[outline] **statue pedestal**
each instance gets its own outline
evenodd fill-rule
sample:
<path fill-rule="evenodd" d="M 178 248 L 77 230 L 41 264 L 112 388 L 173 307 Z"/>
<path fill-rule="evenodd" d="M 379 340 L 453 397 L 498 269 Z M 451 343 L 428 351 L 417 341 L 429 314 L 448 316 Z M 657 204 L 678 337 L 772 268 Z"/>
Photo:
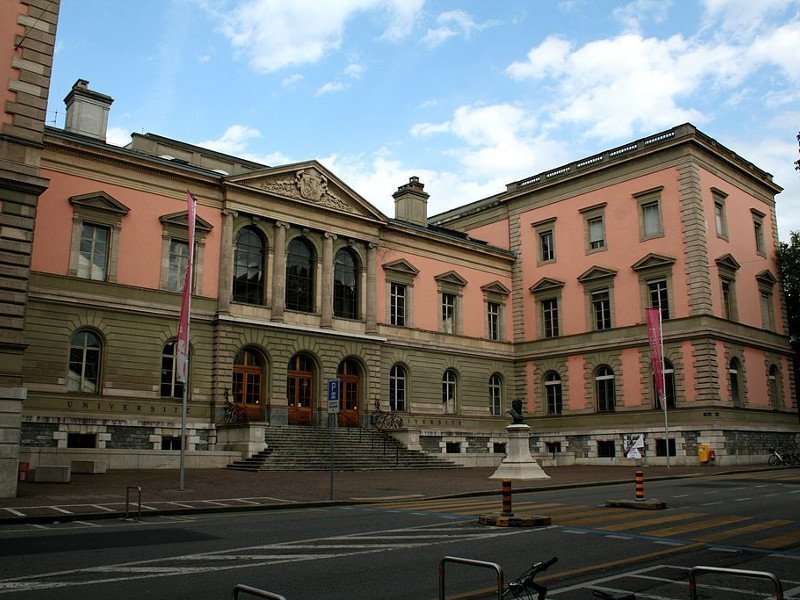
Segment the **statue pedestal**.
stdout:
<path fill-rule="evenodd" d="M 530 427 L 525 424 L 511 424 L 506 427 L 509 437 L 506 449 L 506 455 L 497 469 L 489 478 L 505 480 L 532 480 L 549 478 L 538 463 L 532 457 L 529 447 L 529 437 Z"/>

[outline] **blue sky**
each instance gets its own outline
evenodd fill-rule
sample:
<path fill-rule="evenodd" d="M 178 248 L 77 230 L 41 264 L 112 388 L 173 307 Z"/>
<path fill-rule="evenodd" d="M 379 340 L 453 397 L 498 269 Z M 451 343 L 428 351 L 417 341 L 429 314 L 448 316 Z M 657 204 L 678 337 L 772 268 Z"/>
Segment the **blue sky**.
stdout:
<path fill-rule="evenodd" d="M 419 176 L 430 194 L 429 215 L 502 191 L 508 183 L 688 121 L 772 175 L 785 190 L 778 198 L 779 236 L 786 241 L 790 230 L 800 230 L 800 174 L 792 168 L 799 155 L 796 135 L 800 127 L 800 0 L 641 0 L 615 2 L 598 0 L 146 0 L 62 0 L 48 115 L 49 124 L 64 127 L 64 98 L 77 78 L 89 80 L 91 89 L 113 96 L 108 142 L 125 145 L 133 132 L 150 132 L 273 165 L 317 159 L 388 216 L 394 216 L 392 193 L 412 175 Z"/>

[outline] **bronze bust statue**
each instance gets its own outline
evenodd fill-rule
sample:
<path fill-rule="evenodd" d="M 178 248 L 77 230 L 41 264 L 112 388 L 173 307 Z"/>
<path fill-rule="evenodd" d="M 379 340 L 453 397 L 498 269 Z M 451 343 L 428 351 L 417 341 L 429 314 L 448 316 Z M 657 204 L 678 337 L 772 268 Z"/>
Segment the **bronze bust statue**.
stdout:
<path fill-rule="evenodd" d="M 523 400 L 518 398 L 512 401 L 512 409 L 506 412 L 512 416 L 512 424 L 524 424 L 523 413 Z"/>

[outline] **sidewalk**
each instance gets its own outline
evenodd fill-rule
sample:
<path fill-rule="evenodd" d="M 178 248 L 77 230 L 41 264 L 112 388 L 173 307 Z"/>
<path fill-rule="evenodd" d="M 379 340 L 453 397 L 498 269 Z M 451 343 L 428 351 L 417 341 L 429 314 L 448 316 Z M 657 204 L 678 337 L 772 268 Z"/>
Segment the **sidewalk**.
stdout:
<path fill-rule="evenodd" d="M 116 470 L 101 474 L 73 474 L 71 483 L 19 483 L 17 497 L 0 499 L 0 524 L 12 522 L 44 522 L 119 517 L 124 515 L 127 486 L 140 486 L 144 514 L 183 514 L 231 510 L 275 509 L 331 503 L 331 477 L 329 471 L 269 471 L 252 473 L 223 469 L 189 469 L 185 470 L 184 491 L 179 490 L 179 471 L 171 470 Z M 411 471 L 338 471 L 333 474 L 333 504 L 348 504 L 389 499 L 492 494 L 500 495 L 501 481 L 488 479 L 495 468 L 459 468 Z M 550 479 L 513 482 L 513 490 L 520 491 L 630 482 L 633 497 L 635 467 L 603 466 L 546 467 Z M 643 467 L 645 482 L 659 478 L 693 477 L 744 471 L 774 469 L 765 465 L 740 466 Z M 132 507 L 137 504 L 137 490 L 131 490 Z"/>

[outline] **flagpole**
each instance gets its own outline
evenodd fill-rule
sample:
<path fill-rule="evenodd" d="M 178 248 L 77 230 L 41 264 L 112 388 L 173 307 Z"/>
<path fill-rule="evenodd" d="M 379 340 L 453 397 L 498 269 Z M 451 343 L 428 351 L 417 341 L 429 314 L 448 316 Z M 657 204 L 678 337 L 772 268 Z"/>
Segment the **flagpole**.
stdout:
<path fill-rule="evenodd" d="M 666 458 L 667 460 L 666 465 L 669 470 L 670 466 L 669 432 L 668 424 L 667 395 L 665 381 L 665 366 L 663 346 L 663 337 L 662 314 L 659 306 L 659 335 L 660 347 L 662 390 L 662 396 L 661 400 L 664 413 L 665 433 Z"/>
<path fill-rule="evenodd" d="M 181 414 L 181 433 L 179 477 L 179 491 L 184 491 L 185 487 L 185 450 L 187 438 L 186 433 L 187 396 L 188 390 L 188 382 L 184 382 L 183 388 Z M 189 329 L 187 325 L 187 340 L 189 333 Z"/>

